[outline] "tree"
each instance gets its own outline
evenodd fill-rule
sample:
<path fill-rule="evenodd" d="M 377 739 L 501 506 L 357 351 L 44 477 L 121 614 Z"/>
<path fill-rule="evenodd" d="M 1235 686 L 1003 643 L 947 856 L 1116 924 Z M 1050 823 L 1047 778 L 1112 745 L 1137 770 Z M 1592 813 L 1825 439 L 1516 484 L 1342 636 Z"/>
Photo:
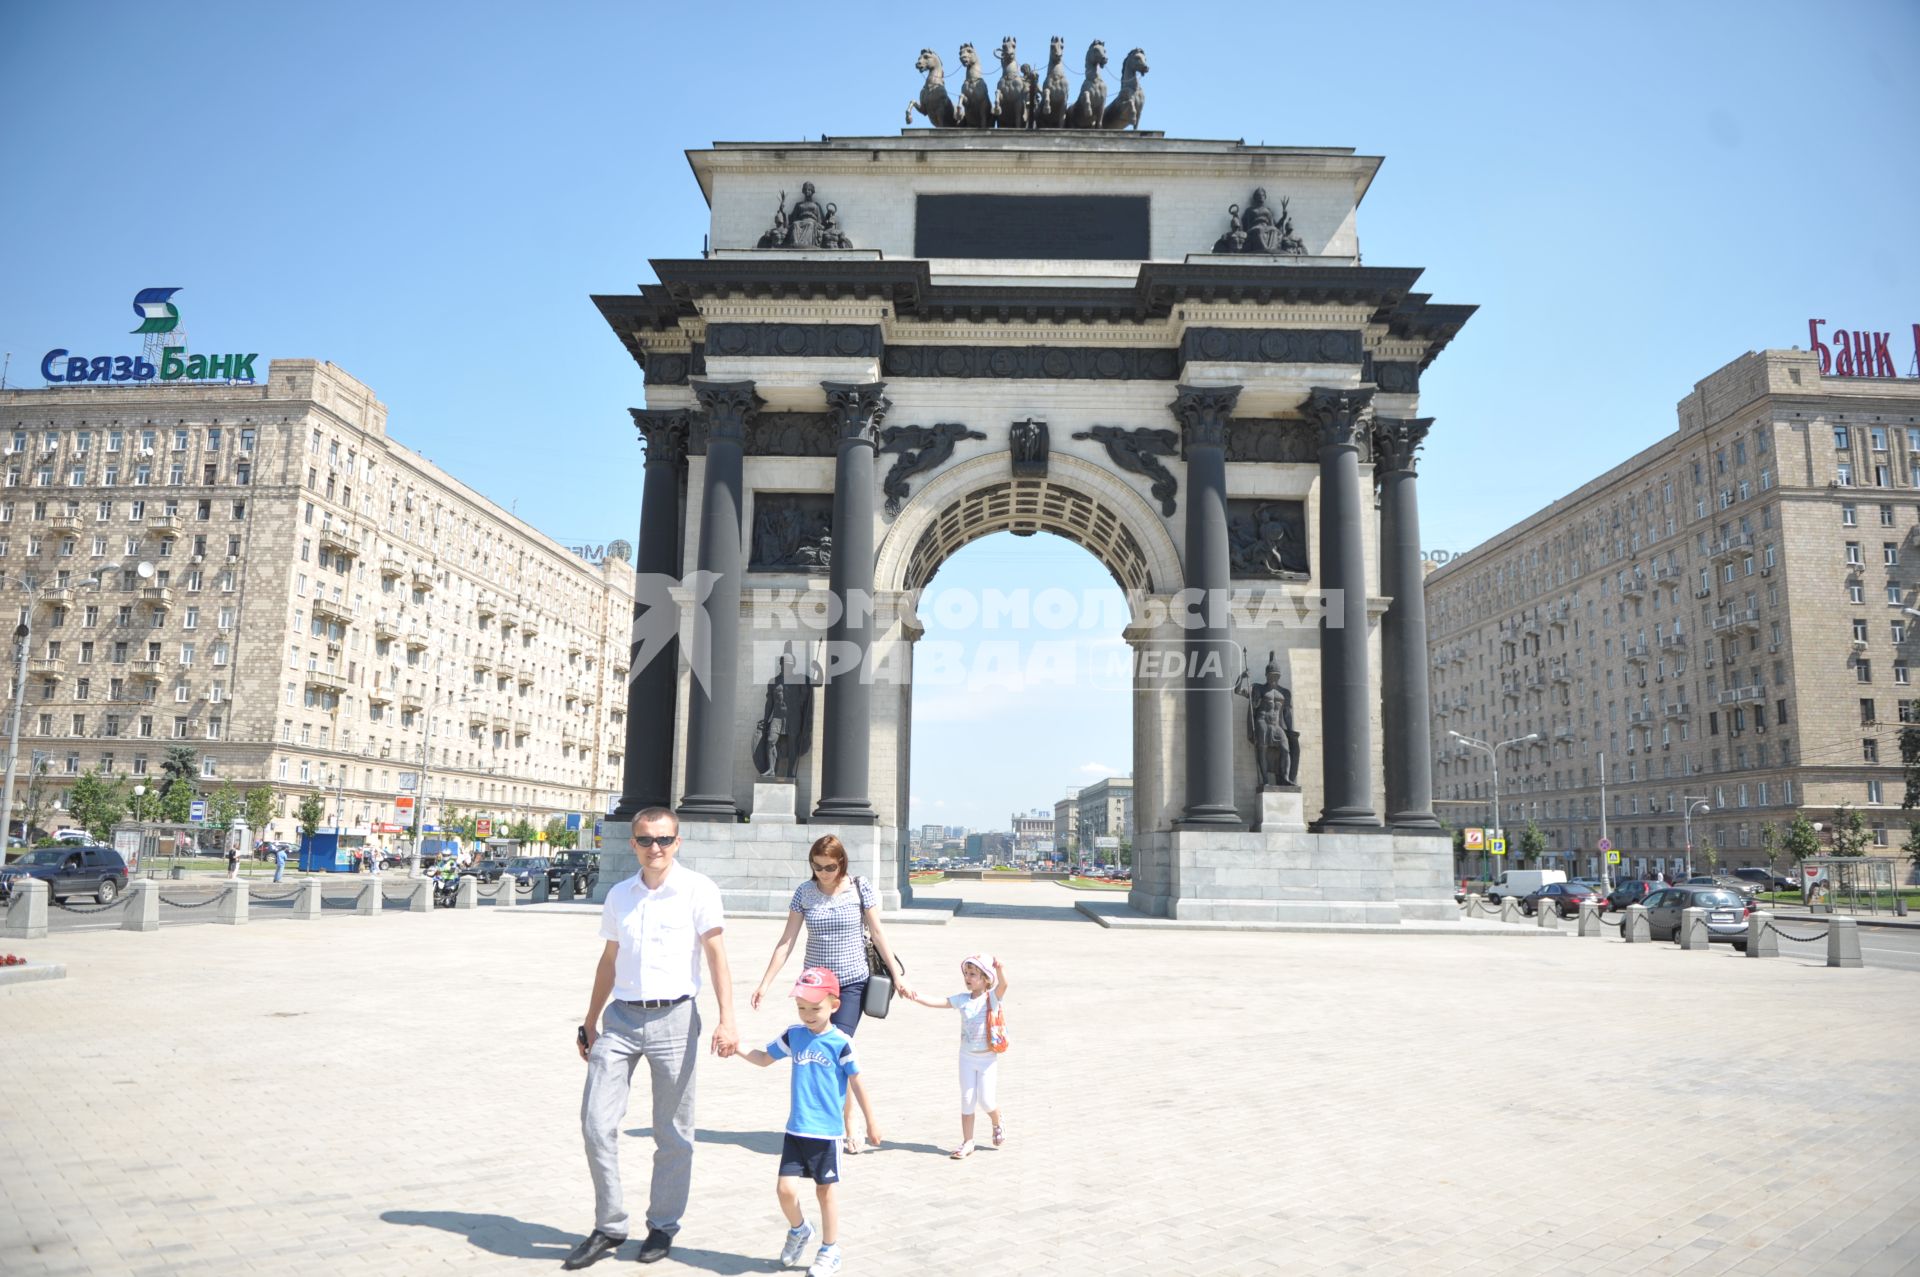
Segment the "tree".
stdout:
<path fill-rule="evenodd" d="M 257 836 L 264 837 L 265 831 L 277 814 L 277 797 L 270 786 L 259 786 L 250 789 L 245 793 L 244 806 L 247 823 Z"/>
<path fill-rule="evenodd" d="M 1905 842 L 1904 847 L 1916 869 L 1920 869 L 1920 822 L 1909 826 L 1909 833 Z"/>
<path fill-rule="evenodd" d="M 1777 822 L 1763 821 L 1760 828 L 1760 841 L 1762 849 L 1766 854 L 1769 867 L 1773 865 L 1782 849 L 1783 839 Z"/>
<path fill-rule="evenodd" d="M 211 828 L 222 831 L 231 829 L 243 812 L 243 804 L 241 794 L 231 781 L 225 781 L 214 793 L 207 804 L 207 823 Z"/>
<path fill-rule="evenodd" d="M 175 779 L 168 782 L 160 795 L 158 810 L 160 820 L 171 823 L 187 823 L 191 815 L 191 807 L 195 796 L 192 784 L 185 779 Z"/>
<path fill-rule="evenodd" d="M 84 829 L 99 842 L 110 839 L 113 825 L 119 822 L 125 814 L 128 796 L 123 786 L 100 777 L 94 769 L 89 769 L 74 782 L 67 799 L 69 812 L 75 824 Z"/>
<path fill-rule="evenodd" d="M 296 810 L 296 819 L 303 843 L 311 841 L 324 817 L 324 802 L 317 793 L 309 793 L 302 798 Z"/>
<path fill-rule="evenodd" d="M 184 781 L 190 785 L 197 770 L 197 756 L 195 750 L 188 746 L 169 746 L 161 762 L 161 771 L 164 787 L 170 787 L 174 781 Z"/>
<path fill-rule="evenodd" d="M 1547 849 L 1547 840 L 1536 822 L 1530 820 L 1523 831 L 1520 840 L 1519 850 L 1522 858 L 1537 863 L 1544 855 Z"/>
<path fill-rule="evenodd" d="M 1789 826 L 1784 839 L 1784 848 L 1797 862 L 1819 854 L 1821 849 L 1819 835 L 1804 813 L 1797 813 Z"/>
<path fill-rule="evenodd" d="M 1856 857 L 1863 856 L 1872 840 L 1872 836 L 1861 813 L 1848 803 L 1844 803 L 1836 810 L 1834 824 L 1833 851 L 1836 856 Z"/>
<path fill-rule="evenodd" d="M 32 828 L 39 823 L 41 805 L 45 797 L 45 790 L 40 781 L 49 774 L 50 763 L 45 754 L 36 751 L 32 755 L 32 760 L 29 765 L 25 812 L 22 833 L 23 840 L 29 841 Z"/>
<path fill-rule="evenodd" d="M 1920 805 L 1920 701 L 1901 702 L 1902 719 L 1911 720 L 1901 727 L 1898 739 L 1905 784 L 1902 808 L 1909 810 Z"/>
<path fill-rule="evenodd" d="M 470 842 L 476 838 L 477 816 L 473 813 L 465 811 L 449 803 L 442 810 L 440 824 L 442 833 Z"/>
<path fill-rule="evenodd" d="M 525 843 L 530 843 L 536 840 L 537 830 L 530 820 L 522 818 L 507 827 L 505 833 L 508 838 Z"/>
<path fill-rule="evenodd" d="M 578 839 L 577 831 L 567 829 L 567 821 L 562 817 L 557 816 L 549 819 L 545 825 L 546 839 L 549 845 L 563 849 L 574 848 Z"/>

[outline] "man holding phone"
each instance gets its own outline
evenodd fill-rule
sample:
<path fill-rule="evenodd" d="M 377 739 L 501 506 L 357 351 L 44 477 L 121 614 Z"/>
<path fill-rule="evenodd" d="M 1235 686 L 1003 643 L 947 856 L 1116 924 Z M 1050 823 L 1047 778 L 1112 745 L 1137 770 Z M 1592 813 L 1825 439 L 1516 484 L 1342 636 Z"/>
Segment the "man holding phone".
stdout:
<path fill-rule="evenodd" d="M 600 935 L 605 942 L 596 971 L 585 1022 L 577 1029 L 576 1043 L 588 1067 L 582 1106 L 582 1129 L 596 1197 L 595 1228 L 567 1255 L 563 1268 L 581 1269 L 614 1251 L 630 1234 L 620 1179 L 618 1136 L 628 1106 L 634 1070 L 644 1058 L 651 1073 L 654 1154 L 646 1234 L 637 1258 L 644 1264 L 666 1257 L 688 1199 L 694 1136 L 695 1069 L 702 1023 L 695 1002 L 702 983 L 700 961 L 704 952 L 720 1016 L 710 1044 L 715 1054 L 730 1057 L 737 1049 L 720 893 L 711 879 L 675 862 L 679 843 L 677 818 L 666 808 L 648 808 L 634 816 L 631 837 L 640 872 L 610 889 L 603 906 Z"/>

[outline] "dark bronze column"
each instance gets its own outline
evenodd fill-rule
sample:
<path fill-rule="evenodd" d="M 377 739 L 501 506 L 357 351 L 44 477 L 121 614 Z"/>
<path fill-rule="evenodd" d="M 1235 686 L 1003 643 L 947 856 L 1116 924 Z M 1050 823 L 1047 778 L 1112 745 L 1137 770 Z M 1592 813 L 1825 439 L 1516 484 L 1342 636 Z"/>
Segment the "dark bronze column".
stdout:
<path fill-rule="evenodd" d="M 870 738 L 873 724 L 871 672 L 868 665 L 874 632 L 874 522 L 876 434 L 890 406 L 883 383 L 830 383 L 822 383 L 837 435 L 830 588 L 840 607 L 829 627 L 822 770 L 822 794 L 812 817 L 816 822 L 873 823 L 877 818 L 870 799 Z"/>
<path fill-rule="evenodd" d="M 642 510 L 636 558 L 635 592 L 626 700 L 625 761 L 621 797 L 611 819 L 630 823 L 635 813 L 651 806 L 670 807 L 678 662 L 678 611 L 670 592 L 677 580 L 680 521 L 679 481 L 686 464 L 690 414 L 684 410 L 633 410 L 631 414 L 646 446 Z"/>
<path fill-rule="evenodd" d="M 1371 807 L 1371 758 L 1366 579 L 1363 521 L 1368 515 L 1359 480 L 1359 446 L 1370 427 L 1372 389 L 1313 388 L 1305 406 L 1305 416 L 1320 430 L 1319 485 L 1320 590 L 1330 596 L 1321 631 L 1321 670 L 1324 810 L 1313 828 L 1326 831 L 1378 831 L 1381 823 Z"/>
<path fill-rule="evenodd" d="M 1393 599 L 1382 621 L 1384 767 L 1387 823 L 1399 831 L 1436 833 L 1441 828 L 1432 809 L 1432 779 L 1427 638 L 1416 487 L 1416 455 L 1432 425 L 1431 419 L 1376 419 L 1374 425 L 1375 478 L 1380 490 L 1382 590 Z"/>
<path fill-rule="evenodd" d="M 1232 643 L 1227 603 L 1232 585 L 1227 528 L 1225 450 L 1228 424 L 1241 387 L 1182 387 L 1172 409 L 1182 426 L 1187 476 L 1184 575 L 1187 590 L 1204 592 L 1196 608 L 1185 616 L 1187 743 L 1186 775 L 1187 801 L 1180 827 L 1246 829 L 1233 800 L 1233 678 L 1238 672 L 1238 654 Z"/>
<path fill-rule="evenodd" d="M 762 403 L 751 381 L 694 381 L 693 388 L 704 415 L 706 443 L 697 567 L 712 586 L 703 603 L 696 601 L 692 659 L 694 677 L 690 703 L 686 788 L 677 812 L 683 819 L 733 821 L 740 815 L 733 794 L 740 606 L 745 565 L 741 533 L 744 437 L 746 425 Z"/>

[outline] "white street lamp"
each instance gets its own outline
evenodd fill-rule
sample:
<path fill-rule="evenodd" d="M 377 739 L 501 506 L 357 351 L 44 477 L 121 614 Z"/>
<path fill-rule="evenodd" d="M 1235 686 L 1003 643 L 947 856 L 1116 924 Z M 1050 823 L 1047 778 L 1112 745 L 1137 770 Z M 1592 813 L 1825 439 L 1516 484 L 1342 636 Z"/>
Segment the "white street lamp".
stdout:
<path fill-rule="evenodd" d="M 1688 804 L 1683 819 L 1683 837 L 1686 855 L 1684 876 L 1688 877 L 1692 876 L 1692 846 L 1690 828 L 1692 814 L 1697 810 L 1711 810 L 1711 803 L 1703 796 L 1683 795 L 1683 800 Z"/>
<path fill-rule="evenodd" d="M 1493 745 L 1455 731 L 1449 731 L 1448 735 L 1466 746 L 1484 751 L 1488 754 L 1492 765 L 1492 799 L 1493 817 L 1490 828 L 1497 830 L 1501 828 L 1499 796 L 1499 775 L 1498 752 L 1507 748 L 1540 740 L 1539 733 L 1533 733 L 1503 741 Z M 1486 857 L 1487 881 L 1492 882 L 1491 847 L 1489 845 Z"/>

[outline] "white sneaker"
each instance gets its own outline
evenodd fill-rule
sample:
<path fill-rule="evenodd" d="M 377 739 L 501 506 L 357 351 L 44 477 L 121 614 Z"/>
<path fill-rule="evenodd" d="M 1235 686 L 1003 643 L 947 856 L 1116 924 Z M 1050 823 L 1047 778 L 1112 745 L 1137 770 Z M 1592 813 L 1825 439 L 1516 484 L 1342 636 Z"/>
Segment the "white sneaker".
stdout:
<path fill-rule="evenodd" d="M 837 1245 L 832 1247 L 822 1246 L 808 1272 L 808 1277 L 837 1277 L 841 1270 L 841 1258 L 839 1249 Z"/>
<path fill-rule="evenodd" d="M 795 1267 L 800 1263 L 804 1250 L 816 1234 L 812 1225 L 803 1220 L 798 1229 L 788 1231 L 780 1255 L 780 1264 L 785 1267 Z"/>

